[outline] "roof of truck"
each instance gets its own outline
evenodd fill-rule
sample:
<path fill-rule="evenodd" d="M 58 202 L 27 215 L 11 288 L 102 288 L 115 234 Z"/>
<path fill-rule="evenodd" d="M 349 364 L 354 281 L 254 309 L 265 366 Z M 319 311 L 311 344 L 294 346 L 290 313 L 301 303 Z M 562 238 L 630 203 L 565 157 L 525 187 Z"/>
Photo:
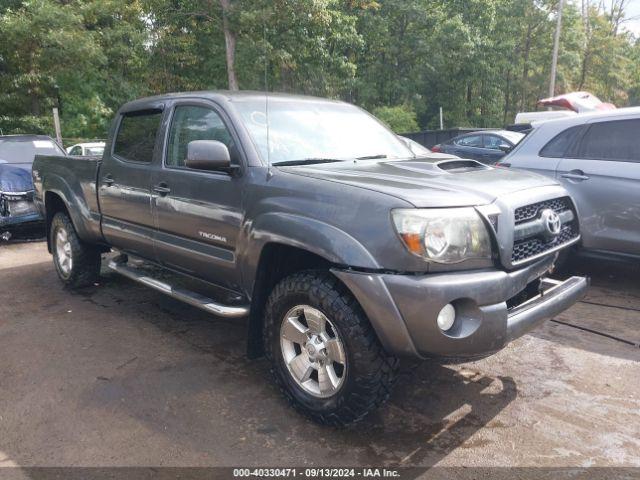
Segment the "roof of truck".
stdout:
<path fill-rule="evenodd" d="M 244 91 L 215 90 L 210 91 L 176 92 L 142 98 L 127 103 L 122 106 L 120 112 L 129 112 L 138 110 L 162 108 L 162 103 L 167 100 L 191 98 L 207 99 L 232 102 L 246 100 L 264 100 L 268 97 L 269 101 L 292 100 L 314 102 L 327 102 L 344 103 L 342 101 L 311 96 L 283 93 L 276 92 Z"/>

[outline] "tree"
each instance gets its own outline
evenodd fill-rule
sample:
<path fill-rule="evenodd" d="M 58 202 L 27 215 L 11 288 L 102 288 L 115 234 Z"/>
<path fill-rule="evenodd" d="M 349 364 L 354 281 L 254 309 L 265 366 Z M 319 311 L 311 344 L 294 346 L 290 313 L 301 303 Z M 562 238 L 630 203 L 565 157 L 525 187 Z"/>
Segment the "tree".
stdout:
<path fill-rule="evenodd" d="M 385 123 L 395 132 L 400 134 L 414 132 L 419 130 L 416 114 L 411 108 L 404 105 L 392 107 L 378 107 L 373 111 L 374 115 Z"/>
<path fill-rule="evenodd" d="M 61 108 L 63 136 L 103 137 L 119 104 L 140 96 L 171 91 L 235 88 L 302 93 L 343 99 L 375 111 L 398 130 L 414 129 L 414 114 L 418 127 L 438 128 L 440 107 L 444 109 L 446 126 L 495 127 L 510 123 L 518 111 L 535 109 L 538 98 L 546 97 L 558 0 L 5 0 L 0 7 L 0 127 L 3 132 L 51 132 L 50 109 L 54 106 Z M 598 1 L 566 2 L 558 56 L 557 92 L 587 89 L 604 100 L 621 106 L 640 101 L 640 46 L 623 27 L 628 0 Z"/>

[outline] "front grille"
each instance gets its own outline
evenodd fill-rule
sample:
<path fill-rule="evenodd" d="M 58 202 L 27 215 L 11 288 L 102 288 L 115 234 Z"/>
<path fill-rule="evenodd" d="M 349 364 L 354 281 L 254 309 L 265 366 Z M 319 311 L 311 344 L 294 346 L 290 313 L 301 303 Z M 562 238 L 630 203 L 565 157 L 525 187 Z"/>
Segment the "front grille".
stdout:
<path fill-rule="evenodd" d="M 536 237 L 523 240 L 514 244 L 512 256 L 512 262 L 516 262 L 521 261 L 549 250 L 564 243 L 568 242 L 577 236 L 578 232 L 574 226 L 574 222 L 571 223 L 563 227 L 560 234 L 555 238 L 549 242 L 545 242 L 544 239 Z"/>
<path fill-rule="evenodd" d="M 559 214 L 569 210 L 573 212 L 573 219 L 563 224 L 560 232 L 556 237 L 550 238 L 546 235 L 544 231 L 540 231 L 520 240 L 514 242 L 511 259 L 512 264 L 523 261 L 567 243 L 578 237 L 579 233 L 577 214 L 569 197 L 561 197 L 532 204 L 517 208 L 514 214 L 514 220 L 516 225 L 539 221 L 542 211 L 546 209 L 551 209 Z"/>
<path fill-rule="evenodd" d="M 557 199 L 548 200 L 520 207 L 515 210 L 514 217 L 516 225 L 522 223 L 532 220 L 538 217 L 539 212 L 545 209 L 551 209 L 558 213 L 563 211 L 572 209 L 571 200 L 567 197 L 555 198 Z"/>

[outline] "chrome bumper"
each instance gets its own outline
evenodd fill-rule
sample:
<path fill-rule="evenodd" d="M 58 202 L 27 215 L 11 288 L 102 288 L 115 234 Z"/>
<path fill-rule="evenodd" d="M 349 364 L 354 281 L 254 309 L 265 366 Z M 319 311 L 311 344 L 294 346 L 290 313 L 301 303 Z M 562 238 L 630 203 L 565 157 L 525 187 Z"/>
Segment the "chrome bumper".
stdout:
<path fill-rule="evenodd" d="M 539 323 L 560 313 L 568 308 L 584 296 L 589 285 L 589 278 L 574 276 L 563 282 L 545 278 L 541 280 L 543 289 L 541 294 L 516 307 L 509 312 L 507 322 L 507 337 L 508 341 L 516 339 L 536 327 Z"/>

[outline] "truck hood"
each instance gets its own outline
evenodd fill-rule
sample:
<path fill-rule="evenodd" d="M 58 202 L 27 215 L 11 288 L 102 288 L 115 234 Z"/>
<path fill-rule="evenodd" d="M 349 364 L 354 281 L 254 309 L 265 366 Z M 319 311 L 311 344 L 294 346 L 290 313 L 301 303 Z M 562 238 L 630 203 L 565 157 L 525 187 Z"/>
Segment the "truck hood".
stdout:
<path fill-rule="evenodd" d="M 482 205 L 491 203 L 498 197 L 521 190 L 557 184 L 553 179 L 536 174 L 511 169 L 488 167 L 472 160 L 464 160 L 453 157 L 448 159 L 428 158 L 388 161 L 348 161 L 337 163 L 327 163 L 304 166 L 288 166 L 279 168 L 290 173 L 321 179 L 381 192 L 403 199 L 417 207 L 448 207 Z"/>
<path fill-rule="evenodd" d="M 2 163 L 0 162 L 0 191 L 8 193 L 17 192 L 24 192 L 34 190 L 31 172 L 31 164 L 14 164 Z"/>

